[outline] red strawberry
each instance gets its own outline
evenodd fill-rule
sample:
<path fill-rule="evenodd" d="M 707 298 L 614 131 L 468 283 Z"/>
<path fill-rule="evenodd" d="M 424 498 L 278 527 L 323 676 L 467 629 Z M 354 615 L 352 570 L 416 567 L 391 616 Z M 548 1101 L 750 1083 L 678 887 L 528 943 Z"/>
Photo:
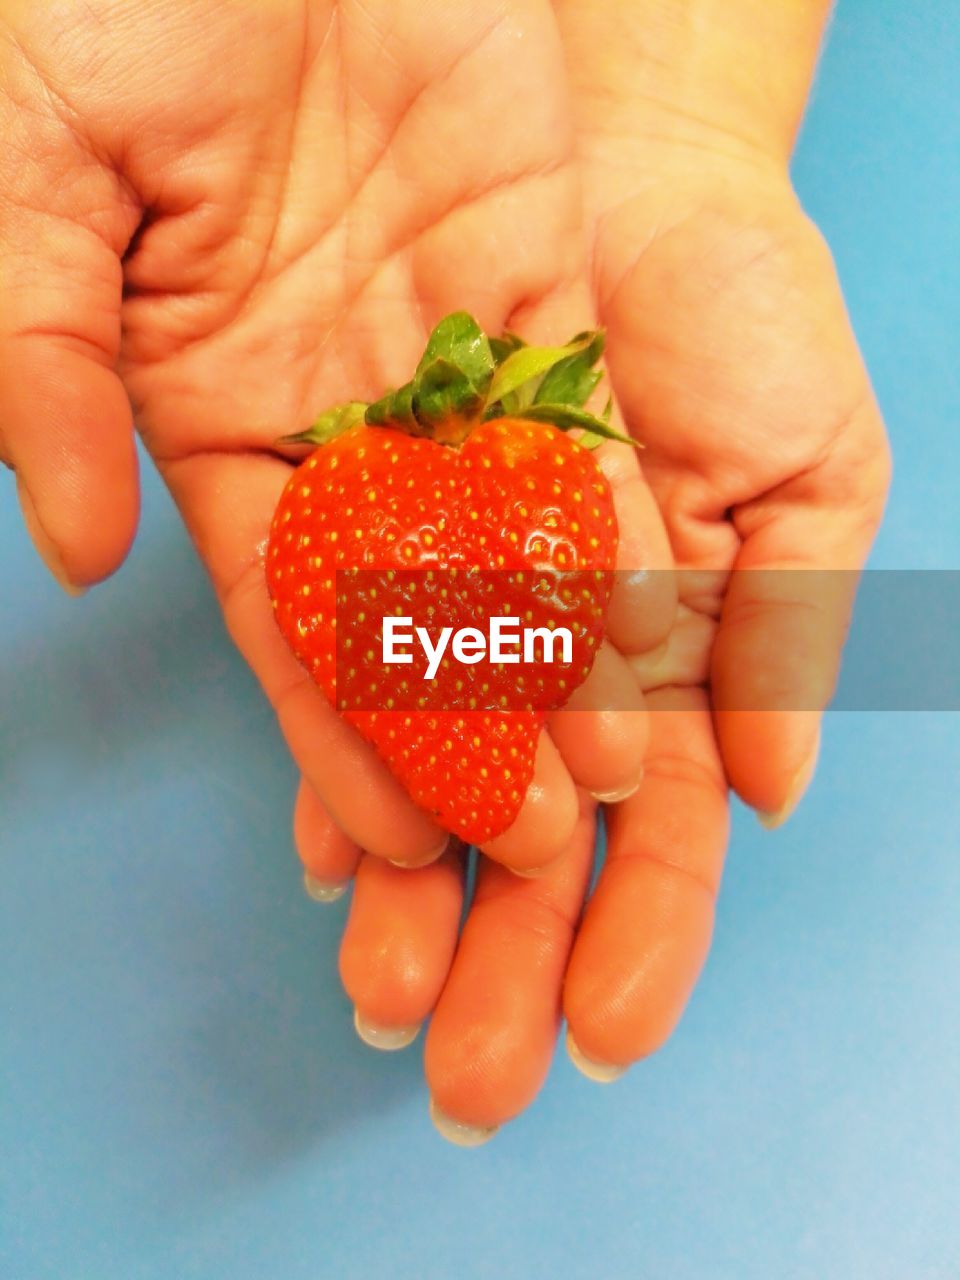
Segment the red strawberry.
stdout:
<path fill-rule="evenodd" d="M 561 349 L 530 348 L 513 337 L 490 344 L 470 317 L 456 312 L 436 328 L 412 383 L 371 406 L 352 404 L 331 411 L 296 441 L 321 444 L 292 474 L 274 514 L 267 559 L 268 582 L 279 626 L 294 652 L 333 703 L 377 749 L 414 799 L 446 828 L 472 843 L 483 843 L 507 828 L 517 816 L 532 775 L 537 737 L 548 709 L 562 704 L 588 673 L 601 637 L 618 541 L 610 488 L 588 449 L 562 432 L 571 426 L 584 426 L 593 437 L 617 435 L 581 407 L 599 377 L 592 367 L 603 348 L 600 334 L 583 334 Z M 433 680 L 425 680 L 425 655 L 402 667 L 382 666 L 383 618 L 404 615 L 438 635 L 441 627 L 480 627 L 491 614 L 526 618 L 528 626 L 567 627 L 574 637 L 570 662 L 461 665 L 447 650 Z"/>

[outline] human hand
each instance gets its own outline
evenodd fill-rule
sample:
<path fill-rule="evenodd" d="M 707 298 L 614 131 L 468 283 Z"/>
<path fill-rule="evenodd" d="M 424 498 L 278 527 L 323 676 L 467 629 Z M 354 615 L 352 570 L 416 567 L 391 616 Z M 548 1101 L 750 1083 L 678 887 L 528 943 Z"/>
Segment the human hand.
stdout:
<path fill-rule="evenodd" d="M 643 465 L 663 511 L 679 567 L 680 605 L 663 649 L 630 664 L 654 713 L 643 784 L 635 795 L 609 811 L 608 861 L 580 922 L 593 831 L 588 806 L 563 862 L 541 881 L 523 884 L 481 864 L 477 899 L 458 949 L 459 876 L 448 864 L 395 883 L 380 869 L 361 867 L 340 964 L 363 1028 L 398 1018 L 412 1026 L 434 1009 L 425 1052 L 428 1082 L 450 1137 L 481 1139 L 528 1104 L 546 1075 L 561 1014 L 568 1019 L 575 1062 L 596 1078 L 608 1079 L 664 1042 L 680 1016 L 707 953 L 728 828 L 726 780 L 773 825 L 787 817 L 813 774 L 821 711 L 832 690 L 856 580 L 882 512 L 891 466 L 883 428 L 850 327 L 828 251 L 792 193 L 787 164 L 819 39 L 814 6 L 731 5 L 696 23 L 696 4 L 596 6 L 574 0 L 557 7 L 578 103 L 579 147 L 590 214 L 596 309 L 608 332 L 608 362 L 627 422 L 647 446 Z M 323 849 L 323 819 L 298 826 L 302 854 Z"/>
<path fill-rule="evenodd" d="M 140 4 L 125 0 L 38 7 L 8 0 L 0 7 L 0 132 L 12 141 L 0 170 L 0 403 L 3 407 L 2 453 L 15 467 L 27 522 L 58 577 L 75 586 L 93 582 L 117 566 L 136 523 L 136 465 L 127 392 L 146 442 L 213 577 L 229 628 L 271 698 L 298 766 L 352 844 L 409 864 L 434 858 L 447 837 L 409 799 L 366 744 L 336 716 L 278 637 L 267 598 L 261 555 L 272 511 L 290 468 L 273 443 L 337 400 L 369 397 L 407 378 L 430 324 L 448 310 L 467 306 L 491 329 L 509 323 L 535 340 L 568 336 L 593 320 L 581 236 L 581 204 L 559 39 L 548 9 L 518 0 L 490 13 L 460 4 L 427 11 L 417 4 Z M 624 685 L 624 697 L 604 697 L 617 711 L 560 713 L 541 742 L 534 781 L 516 824 L 487 848 L 491 858 L 526 869 L 547 863 L 568 843 L 577 821 L 576 783 L 602 794 L 632 789 L 639 777 L 647 729 L 622 652 L 638 652 L 662 639 L 672 606 L 669 590 L 644 579 L 611 610 L 611 637 L 593 679 Z M 665 565 L 666 540 L 630 449 L 604 453 L 617 487 L 624 564 Z"/>
<path fill-rule="evenodd" d="M 608 328 L 608 364 L 625 417 L 646 446 L 643 466 L 667 525 L 678 572 L 680 610 L 667 647 L 634 665 L 646 688 L 710 684 L 716 734 L 727 776 L 742 799 L 774 824 L 788 816 L 809 781 L 816 757 L 821 713 L 832 692 L 857 580 L 880 520 L 889 483 L 890 455 L 882 422 L 848 318 L 828 249 L 791 188 L 789 163 L 829 3 L 794 0 L 779 6 L 739 0 L 720 11 L 694 0 L 670 0 L 646 14 L 627 3 L 598 7 L 566 0 L 557 7 L 575 88 L 584 183 L 593 233 L 593 280 L 599 315 Z"/>

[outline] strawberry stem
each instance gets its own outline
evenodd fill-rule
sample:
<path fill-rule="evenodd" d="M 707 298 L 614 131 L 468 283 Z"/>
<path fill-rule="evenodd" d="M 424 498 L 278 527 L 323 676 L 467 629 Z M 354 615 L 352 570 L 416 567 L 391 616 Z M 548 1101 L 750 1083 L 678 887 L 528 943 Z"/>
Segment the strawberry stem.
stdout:
<path fill-rule="evenodd" d="M 472 316 L 462 311 L 449 314 L 433 329 L 412 380 L 368 405 L 355 401 L 326 410 L 308 430 L 282 439 L 283 444 L 323 444 L 363 422 L 428 437 L 441 444 L 460 445 L 479 422 L 502 417 L 515 417 L 550 423 L 562 431 L 581 429 L 585 433 L 577 442 L 591 449 L 604 438 L 634 445 L 638 443 L 609 426 L 610 400 L 602 416 L 595 415 L 584 408 L 603 375 L 594 367 L 605 349 L 603 330 L 582 332 L 561 347 L 531 347 L 513 333 L 489 340 Z"/>

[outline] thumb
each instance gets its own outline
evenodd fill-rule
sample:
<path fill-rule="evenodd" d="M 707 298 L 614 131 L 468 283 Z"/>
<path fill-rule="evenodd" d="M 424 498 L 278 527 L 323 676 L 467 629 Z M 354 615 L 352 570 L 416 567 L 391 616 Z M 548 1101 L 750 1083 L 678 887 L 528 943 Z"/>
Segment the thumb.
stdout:
<path fill-rule="evenodd" d="M 116 181 L 86 156 L 72 154 L 60 137 L 47 136 L 56 126 L 33 113 L 17 112 L 0 91 L 0 134 L 19 144 L 0 149 L 0 458 L 14 468 L 25 521 L 36 548 L 57 580 L 68 589 L 79 589 L 110 574 L 125 557 L 135 530 L 138 507 L 137 465 L 130 405 L 115 369 L 119 346 L 122 275 L 120 256 L 132 232 L 133 211 L 122 208 Z"/>
<path fill-rule="evenodd" d="M 819 747 L 821 716 L 833 693 L 860 573 L 881 515 L 889 481 L 890 456 L 878 409 L 870 396 L 852 418 L 832 452 L 821 463 L 764 498 L 737 511 L 735 517 L 743 541 L 727 589 L 712 657 L 711 685 L 716 728 L 729 781 L 743 800 L 756 809 L 764 826 L 777 826 L 791 815 L 813 776 Z"/>
<path fill-rule="evenodd" d="M 65 330 L 41 334 L 27 330 L 0 336 L 0 451 L 17 474 L 17 488 L 26 527 L 47 568 L 64 589 L 75 592 L 111 573 L 125 557 L 135 530 L 138 506 L 137 466 L 129 405 L 118 378 L 96 353 L 85 351 L 79 339 Z"/>

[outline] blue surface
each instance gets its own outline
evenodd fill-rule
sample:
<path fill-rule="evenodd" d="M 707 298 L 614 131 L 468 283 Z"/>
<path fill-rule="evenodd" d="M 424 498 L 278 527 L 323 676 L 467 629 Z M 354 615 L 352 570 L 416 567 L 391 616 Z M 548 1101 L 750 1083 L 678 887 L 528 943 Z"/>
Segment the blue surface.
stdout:
<path fill-rule="evenodd" d="M 322 911 L 301 896 L 288 830 L 295 776 L 254 682 L 230 648 L 205 583 L 165 496 L 148 476 L 142 534 L 123 574 L 81 602 L 65 602 L 43 576 L 16 521 L 11 483 L 0 477 L 4 602 L 0 646 L 0 939 L 0 1275 L 5 1280 L 313 1280 L 317 1277 L 642 1277 L 646 1280 L 945 1280 L 959 1275 L 960 1023 L 960 716 L 832 714 L 817 787 L 794 823 L 771 838 L 738 813 L 713 956 L 681 1031 L 664 1052 L 607 1091 L 584 1082 L 561 1056 L 535 1109 L 482 1150 L 465 1154 L 446 1146 L 427 1124 L 418 1053 L 381 1057 L 358 1044 L 333 970 L 343 907 Z M 796 168 L 800 191 L 831 239 L 895 443 L 899 472 L 874 564 L 890 567 L 960 566 L 957 333 L 960 329 L 960 118 L 956 96 L 960 11 L 955 3 L 846 0 L 838 15 Z"/>

